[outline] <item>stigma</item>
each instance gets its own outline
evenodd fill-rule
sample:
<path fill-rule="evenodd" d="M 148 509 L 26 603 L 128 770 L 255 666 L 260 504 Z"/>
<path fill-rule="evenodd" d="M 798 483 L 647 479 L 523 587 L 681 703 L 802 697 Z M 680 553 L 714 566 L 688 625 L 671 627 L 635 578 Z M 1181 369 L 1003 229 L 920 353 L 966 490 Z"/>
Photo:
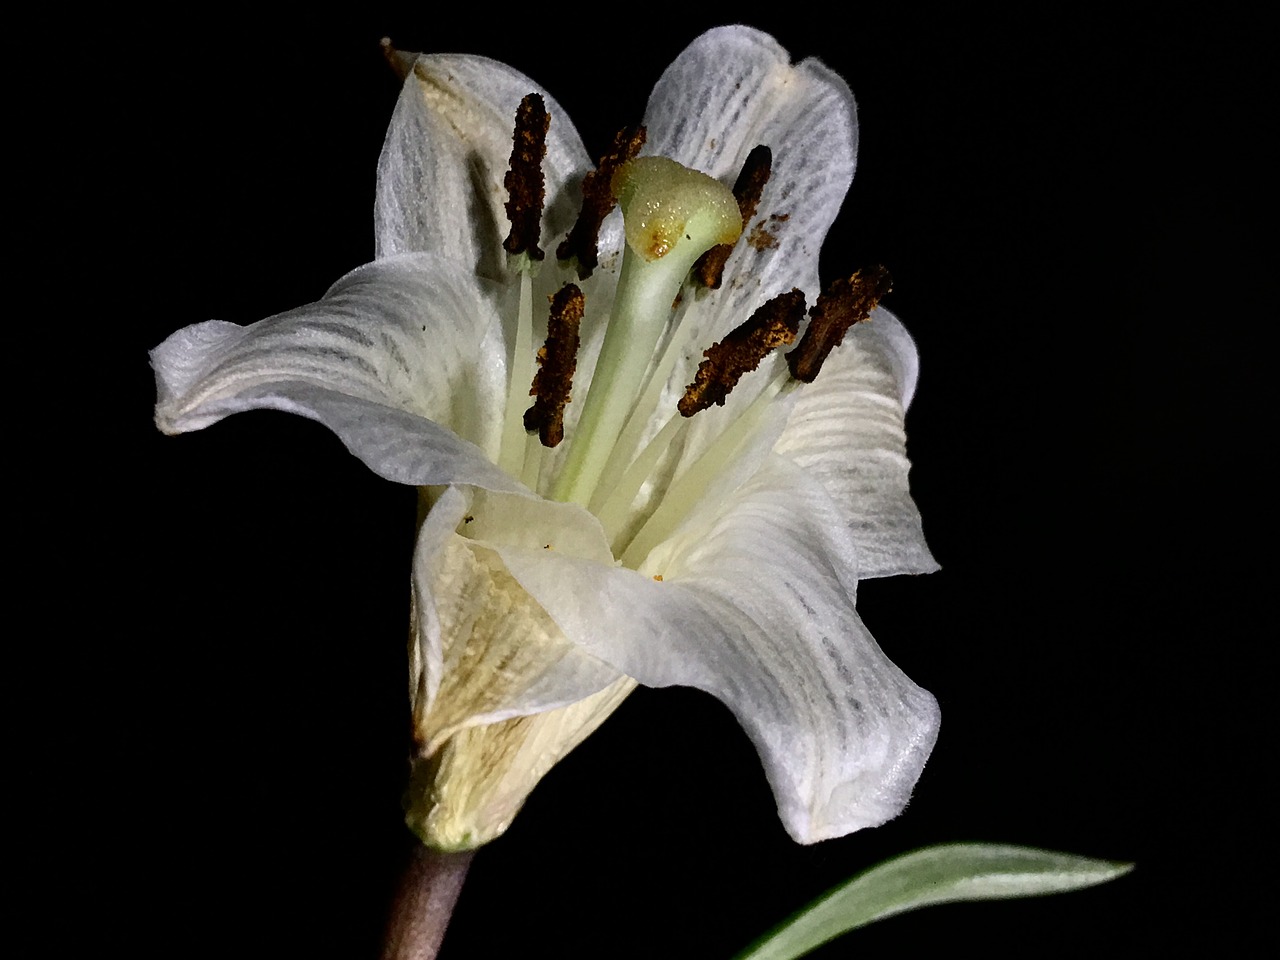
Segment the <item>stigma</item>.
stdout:
<path fill-rule="evenodd" d="M 682 243 L 699 249 L 691 258 L 695 261 L 715 245 L 732 245 L 742 232 L 741 216 L 736 199 L 719 181 L 664 157 L 655 156 L 635 159 L 622 165 L 612 176 L 612 189 L 623 212 L 627 245 L 637 255 L 650 262 L 664 257 Z"/>

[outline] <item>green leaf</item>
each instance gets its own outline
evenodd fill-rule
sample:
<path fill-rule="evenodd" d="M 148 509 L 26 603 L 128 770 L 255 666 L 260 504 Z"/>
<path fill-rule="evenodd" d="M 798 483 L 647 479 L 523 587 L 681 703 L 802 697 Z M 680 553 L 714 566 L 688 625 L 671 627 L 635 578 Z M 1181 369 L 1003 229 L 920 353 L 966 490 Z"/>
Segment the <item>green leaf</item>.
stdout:
<path fill-rule="evenodd" d="M 1132 864 L 1096 860 L 1057 852 L 1014 846 L 986 844 L 948 844 L 919 849 L 876 865 L 827 893 L 743 952 L 737 960 L 792 960 L 851 930 L 883 918 L 933 904 L 973 900 L 1001 899 L 1064 892 L 1109 881 L 1132 870 Z"/>

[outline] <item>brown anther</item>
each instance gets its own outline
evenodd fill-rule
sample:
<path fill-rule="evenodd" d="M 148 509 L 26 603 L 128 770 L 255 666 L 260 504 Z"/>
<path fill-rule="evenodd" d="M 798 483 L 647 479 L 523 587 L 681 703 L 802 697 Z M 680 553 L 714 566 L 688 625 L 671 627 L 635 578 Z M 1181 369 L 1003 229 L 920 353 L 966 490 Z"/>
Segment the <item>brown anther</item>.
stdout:
<path fill-rule="evenodd" d="M 542 444 L 547 447 L 554 447 L 562 441 L 564 434 L 563 423 L 565 407 L 571 398 L 572 379 L 576 369 L 576 359 L 579 346 L 579 327 L 584 311 L 585 297 L 575 284 L 568 283 L 552 296 L 547 339 L 537 355 L 539 369 L 533 379 L 530 395 L 535 397 L 535 404 L 524 413 L 524 425 L 527 431 L 537 430 Z"/>
<path fill-rule="evenodd" d="M 680 414 L 688 418 L 713 404 L 723 405 L 726 397 L 745 373 L 755 370 L 763 358 L 773 349 L 794 342 L 805 311 L 805 297 L 799 289 L 778 295 L 759 307 L 748 320 L 706 351 L 695 377 L 678 404 Z"/>
<path fill-rule="evenodd" d="M 510 167 L 504 178 L 504 185 L 510 197 L 505 207 L 511 229 L 502 246 L 511 254 L 527 253 L 531 259 L 541 261 L 545 256 L 539 245 L 541 219 L 545 196 L 545 183 L 541 165 L 546 153 L 546 137 L 550 121 L 542 96 L 532 93 L 523 98 L 516 114 Z"/>
<path fill-rule="evenodd" d="M 579 279 L 584 280 L 591 276 L 598 263 L 598 234 L 603 221 L 617 203 L 611 185 L 615 171 L 623 164 L 635 158 L 645 141 L 646 131 L 642 125 L 621 129 L 615 136 L 612 146 L 599 160 L 594 171 L 587 173 L 582 184 L 583 203 L 578 218 L 569 234 L 557 249 L 557 258 L 562 261 L 576 260 Z"/>
<path fill-rule="evenodd" d="M 380 45 L 384 58 L 399 80 L 403 81 L 412 70 L 418 54 L 399 50 L 393 44 L 389 37 L 383 37 L 380 41 Z"/>
<path fill-rule="evenodd" d="M 734 185 L 733 192 L 741 213 L 744 231 L 755 214 L 760 199 L 771 172 L 771 149 L 764 145 L 757 145 L 748 155 Z M 722 281 L 722 276 L 727 260 L 733 249 L 733 244 L 721 244 L 711 248 L 699 258 L 692 269 L 693 276 L 709 289 L 718 289 Z"/>
<path fill-rule="evenodd" d="M 892 280 L 885 267 L 877 265 L 857 271 L 850 278 L 834 280 L 818 299 L 810 314 L 810 323 L 798 346 L 786 355 L 792 377 L 803 382 L 813 382 L 831 351 L 841 343 L 846 332 L 856 323 L 868 320 L 877 303 L 892 290 Z"/>

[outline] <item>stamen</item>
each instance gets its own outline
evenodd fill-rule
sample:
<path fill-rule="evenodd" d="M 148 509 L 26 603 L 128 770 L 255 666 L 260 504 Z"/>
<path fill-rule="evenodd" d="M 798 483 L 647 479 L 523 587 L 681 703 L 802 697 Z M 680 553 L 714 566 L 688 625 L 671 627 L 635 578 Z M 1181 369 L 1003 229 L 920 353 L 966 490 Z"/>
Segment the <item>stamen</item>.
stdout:
<path fill-rule="evenodd" d="M 733 193 L 739 205 L 744 230 L 754 215 L 771 171 L 771 149 L 764 145 L 757 145 L 748 155 L 733 187 Z M 695 278 L 708 289 L 717 289 L 721 286 L 723 270 L 733 249 L 734 244 L 721 244 L 708 251 L 696 262 L 692 272 Z"/>
<path fill-rule="evenodd" d="M 532 281 L 529 270 L 519 270 L 520 283 L 515 334 L 509 364 L 509 377 L 498 463 L 501 469 L 512 475 L 518 473 L 525 458 L 527 443 L 526 432 L 523 428 L 522 410 L 527 392 L 525 385 L 533 378 L 534 358 L 532 324 Z"/>
<path fill-rule="evenodd" d="M 797 347 L 785 356 L 793 378 L 806 383 L 814 381 L 829 353 L 841 343 L 845 334 L 853 324 L 867 320 L 878 301 L 891 291 L 892 280 L 887 270 L 879 264 L 856 272 L 849 278 L 833 281 L 819 297 L 810 315 L 810 323 Z"/>
<path fill-rule="evenodd" d="M 687 418 L 714 404 L 723 406 L 727 396 L 745 373 L 755 370 L 763 358 L 773 349 L 794 342 L 805 311 L 805 295 L 797 288 L 768 301 L 755 311 L 749 319 L 730 332 L 723 340 L 706 350 L 694 380 L 678 404 L 679 413 Z"/>
<path fill-rule="evenodd" d="M 543 447 L 554 447 L 562 441 L 564 434 L 563 423 L 565 407 L 571 398 L 571 390 L 579 343 L 579 325 L 584 312 L 585 297 L 575 284 L 568 283 L 552 297 L 547 339 L 537 355 L 538 370 L 533 379 L 530 395 L 535 397 L 535 404 L 524 413 L 524 426 L 527 431 L 537 431 Z"/>
<path fill-rule="evenodd" d="M 618 168 L 635 157 L 645 142 L 646 132 L 645 127 L 637 125 L 620 130 L 615 136 L 612 146 L 599 160 L 595 170 L 586 175 L 582 184 L 583 202 L 577 221 L 565 240 L 557 247 L 557 258 L 562 261 L 576 260 L 579 279 L 584 280 L 591 276 L 598 263 L 598 234 L 603 221 L 613 208 L 616 200 L 612 187 L 613 176 Z"/>
<path fill-rule="evenodd" d="M 502 245 L 512 255 L 527 253 L 532 260 L 541 261 L 545 254 L 539 246 L 541 216 L 545 198 L 545 182 L 541 166 L 546 152 L 546 137 L 550 122 L 542 96 L 532 93 L 523 98 L 516 114 L 510 167 L 504 179 L 504 185 L 510 196 L 505 208 L 512 229 Z"/>
<path fill-rule="evenodd" d="M 622 566 L 637 570 L 652 549 L 668 538 L 717 477 L 760 427 L 771 405 L 781 396 L 799 387 L 799 383 L 782 374 L 768 384 L 742 414 L 719 435 L 693 464 L 670 485 L 656 508 L 625 547 L 621 544 L 614 544 L 615 556 L 621 553 Z M 688 420 L 672 418 L 674 423 L 687 424 Z"/>

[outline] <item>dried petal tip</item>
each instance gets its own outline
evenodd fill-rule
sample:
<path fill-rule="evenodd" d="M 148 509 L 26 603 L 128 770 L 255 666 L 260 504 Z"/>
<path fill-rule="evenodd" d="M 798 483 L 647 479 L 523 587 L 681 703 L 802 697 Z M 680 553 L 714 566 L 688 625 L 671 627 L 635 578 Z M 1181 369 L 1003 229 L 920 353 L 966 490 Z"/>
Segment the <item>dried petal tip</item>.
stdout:
<path fill-rule="evenodd" d="M 389 37 L 383 37 L 380 41 L 380 46 L 384 57 L 399 80 L 403 81 L 409 75 L 418 56 L 417 53 L 402 51 L 396 48 Z"/>
<path fill-rule="evenodd" d="M 579 345 L 579 327 L 584 311 L 585 297 L 575 284 L 567 284 L 552 297 L 546 342 L 537 355 L 538 368 L 529 393 L 537 399 L 524 415 L 524 427 L 531 432 L 537 429 L 542 445 L 555 448 L 564 437 L 563 423 L 565 407 L 571 398 L 572 379 L 576 369 L 576 358 Z"/>
<path fill-rule="evenodd" d="M 834 280 L 821 295 L 811 312 L 809 325 L 797 348 L 786 355 L 792 377 L 803 382 L 813 382 L 826 358 L 835 347 L 839 346 L 849 328 L 856 323 L 867 320 L 880 299 L 889 293 L 892 287 L 892 279 L 884 266 L 876 265 L 856 272 L 850 278 Z"/>
<path fill-rule="evenodd" d="M 595 170 L 586 175 L 582 184 L 583 202 L 577 221 L 565 240 L 557 247 L 557 258 L 562 261 L 576 260 L 579 279 L 584 280 L 591 276 L 598 263 L 598 234 L 603 221 L 613 208 L 616 201 L 612 188 L 612 179 L 617 168 L 634 158 L 645 142 L 646 130 L 642 125 L 622 129 L 615 136 L 612 146 L 599 160 Z"/>
<path fill-rule="evenodd" d="M 738 203 L 744 230 L 754 216 L 765 186 L 770 176 L 772 155 L 770 148 L 764 145 L 757 145 L 748 155 L 734 185 L 733 194 Z M 708 289 L 718 289 L 721 284 L 723 271 L 733 248 L 733 244 L 720 244 L 708 251 L 694 264 L 693 276 Z"/>
<path fill-rule="evenodd" d="M 510 197 L 505 207 L 511 229 L 503 245 L 510 255 L 526 254 L 533 260 L 542 261 L 544 253 L 538 244 L 545 191 L 542 163 L 546 152 L 546 137 L 550 122 L 542 96 L 532 93 L 523 98 L 517 111 L 509 169 L 503 181 Z"/>
<path fill-rule="evenodd" d="M 678 405 L 679 413 L 688 418 L 713 404 L 723 405 L 726 397 L 745 373 L 755 370 L 763 358 L 773 349 L 794 342 L 805 308 L 804 294 L 798 288 L 765 302 L 748 320 L 703 353 L 705 358 Z"/>

